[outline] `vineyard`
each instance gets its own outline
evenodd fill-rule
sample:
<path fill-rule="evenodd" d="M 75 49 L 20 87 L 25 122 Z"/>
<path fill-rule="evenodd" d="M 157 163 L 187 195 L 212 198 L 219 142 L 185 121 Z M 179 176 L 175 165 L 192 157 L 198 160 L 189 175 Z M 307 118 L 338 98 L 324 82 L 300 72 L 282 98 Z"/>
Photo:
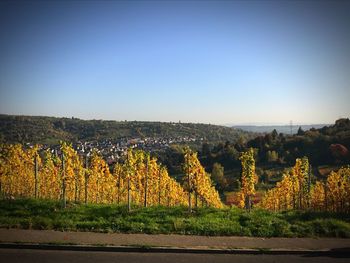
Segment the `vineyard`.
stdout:
<path fill-rule="evenodd" d="M 115 164 L 112 171 L 96 150 L 90 156 L 83 158 L 68 143 L 61 143 L 60 155 L 54 154 L 48 149 L 39 153 L 39 146 L 27 149 L 19 144 L 1 146 L 0 180 L 0 190 L 4 199 L 23 198 L 34 198 L 58 200 L 62 200 L 64 207 L 68 201 L 75 202 L 110 204 L 127 204 L 129 211 L 131 204 L 144 207 L 157 205 L 168 206 L 176 206 L 189 204 L 189 207 L 198 207 L 199 203 L 203 206 L 223 207 L 218 194 L 212 184 L 210 177 L 205 171 L 198 160 L 197 155 L 188 148 L 185 149 L 185 157 L 184 170 L 187 175 L 182 185 L 169 175 L 166 168 L 157 162 L 150 154 L 140 150 L 128 149 L 124 162 Z"/>
<path fill-rule="evenodd" d="M 183 179 L 179 182 L 169 176 L 167 169 L 148 153 L 141 150 L 128 149 L 122 162 L 118 162 L 110 168 L 96 150 L 89 156 L 79 155 L 69 144 L 62 142 L 59 153 L 54 153 L 49 149 L 42 151 L 38 145 L 27 149 L 20 144 L 8 145 L 1 145 L 0 158 L 0 190 L 2 199 L 32 198 L 41 199 L 60 200 L 65 208 L 66 202 L 127 205 L 128 211 L 134 206 L 138 207 L 159 206 L 187 206 L 190 213 L 193 208 L 204 207 L 225 208 L 210 176 L 198 160 L 197 153 L 192 151 L 189 147 L 184 147 Z M 253 207 L 258 207 L 272 211 L 301 210 L 324 211 L 342 213 L 350 213 L 350 167 L 344 167 L 331 173 L 325 181 L 319 181 L 311 180 L 311 171 L 308 157 L 297 159 L 295 165 L 284 174 L 282 180 L 273 188 L 267 191 L 260 202 L 254 206 L 251 201 L 255 194 L 255 185 L 259 179 L 256 175 L 255 170 L 254 149 L 241 153 L 240 159 L 242 167 L 241 184 L 238 196 L 238 206 L 250 211 Z"/>
<path fill-rule="evenodd" d="M 264 208 L 275 211 L 288 210 L 309 210 L 318 211 L 341 212 L 350 213 L 350 167 L 343 167 L 336 172 L 332 171 L 325 182 L 317 181 L 313 184 L 311 182 L 311 171 L 308 159 L 305 157 L 301 159 L 297 159 L 294 167 L 287 173 L 283 175 L 282 181 L 278 182 L 275 188 L 268 191 L 259 205 Z"/>

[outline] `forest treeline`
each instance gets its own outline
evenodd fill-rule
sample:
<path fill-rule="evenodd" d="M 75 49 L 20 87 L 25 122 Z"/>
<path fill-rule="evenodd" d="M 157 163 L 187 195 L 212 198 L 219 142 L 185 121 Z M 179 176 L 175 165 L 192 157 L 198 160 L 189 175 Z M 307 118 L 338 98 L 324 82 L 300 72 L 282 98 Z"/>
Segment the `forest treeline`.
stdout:
<path fill-rule="evenodd" d="M 13 143 L 25 143 L 54 145 L 59 143 L 59 141 L 75 142 L 79 140 L 84 141 L 116 140 L 122 138 L 135 138 L 156 137 L 154 138 L 165 137 L 173 138 L 182 137 L 188 137 L 200 139 L 214 143 L 222 141 L 228 141 L 247 140 L 256 136 L 256 134 L 223 126 L 207 124 L 172 122 L 154 122 L 130 121 L 83 120 L 76 118 L 63 118 L 36 116 L 28 116 L 0 115 L 0 142 Z M 199 145 L 202 140 L 198 140 Z"/>
<path fill-rule="evenodd" d="M 299 129 L 297 134 L 293 135 L 278 134 L 275 130 L 267 134 L 257 136 L 249 140 L 239 140 L 235 142 L 228 141 L 217 143 L 204 142 L 199 151 L 198 155 L 201 162 L 208 172 L 212 172 L 214 167 L 218 164 L 222 166 L 225 171 L 236 171 L 238 177 L 240 174 L 240 152 L 246 151 L 250 148 L 254 148 L 254 156 L 258 169 L 257 173 L 266 177 L 265 170 L 272 168 L 285 168 L 293 166 L 297 158 L 301 158 L 306 155 L 314 167 L 322 165 L 335 165 L 340 166 L 350 163 L 350 156 L 349 152 L 350 146 L 350 119 L 338 119 L 334 125 L 328 126 L 318 129 L 313 129 L 306 131 Z M 171 174 L 177 174 L 181 172 L 179 164 L 182 162 L 181 151 L 181 147 L 173 146 L 166 151 L 164 155 L 160 157 L 163 163 L 167 165 Z"/>

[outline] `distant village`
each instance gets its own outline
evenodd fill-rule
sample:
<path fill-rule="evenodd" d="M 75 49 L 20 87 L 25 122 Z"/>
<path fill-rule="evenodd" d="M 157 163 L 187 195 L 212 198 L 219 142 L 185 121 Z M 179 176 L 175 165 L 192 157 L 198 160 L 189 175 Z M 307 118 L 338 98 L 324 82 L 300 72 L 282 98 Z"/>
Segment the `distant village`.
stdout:
<path fill-rule="evenodd" d="M 149 152 L 155 152 L 164 151 L 169 148 L 171 144 L 178 144 L 191 143 L 196 142 L 203 141 L 203 138 L 199 138 L 186 136 L 184 137 L 163 137 L 159 138 L 155 137 L 139 138 L 123 138 L 115 140 L 87 141 L 78 141 L 73 144 L 73 148 L 77 151 L 79 155 L 84 156 L 90 156 L 94 148 L 110 165 L 117 162 L 120 158 L 126 154 L 128 148 L 139 149 Z M 60 154 L 60 149 L 59 145 L 54 146 L 42 145 L 42 150 L 50 148 L 53 154 Z M 28 143 L 27 146 L 31 147 L 32 145 Z"/>

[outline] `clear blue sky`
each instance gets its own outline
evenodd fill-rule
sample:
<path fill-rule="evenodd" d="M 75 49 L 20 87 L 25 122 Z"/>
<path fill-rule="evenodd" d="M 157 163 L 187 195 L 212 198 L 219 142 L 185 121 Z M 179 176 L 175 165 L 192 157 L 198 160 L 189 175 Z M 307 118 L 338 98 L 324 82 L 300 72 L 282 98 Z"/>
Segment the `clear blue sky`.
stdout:
<path fill-rule="evenodd" d="M 350 5 L 344 2 L 301 2 L 281 1 L 277 2 L 185 1 L 115 1 L 85 2 L 81 1 L 48 3 L 44 1 L 31 3 L 14 3 L 0 2 L 0 113 L 15 114 L 75 117 L 86 119 L 133 120 L 198 122 L 222 124 L 229 123 L 289 123 L 290 119 L 295 123 L 333 123 L 338 117 L 350 117 Z"/>

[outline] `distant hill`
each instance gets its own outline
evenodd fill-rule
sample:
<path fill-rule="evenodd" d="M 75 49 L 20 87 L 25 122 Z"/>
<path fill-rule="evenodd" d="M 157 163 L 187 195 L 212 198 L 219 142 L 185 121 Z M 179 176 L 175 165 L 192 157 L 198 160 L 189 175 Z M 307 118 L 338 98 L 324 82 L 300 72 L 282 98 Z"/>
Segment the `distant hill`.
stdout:
<path fill-rule="evenodd" d="M 230 182 L 232 189 L 237 189 L 241 171 L 241 163 L 239 159 L 239 153 L 248 150 L 250 147 L 255 149 L 256 172 L 259 177 L 259 182 L 274 183 L 281 180 L 284 169 L 294 166 L 297 158 L 308 157 L 310 162 L 312 171 L 316 178 L 325 179 L 326 175 L 332 170 L 345 165 L 350 165 L 350 122 L 349 118 L 337 119 L 334 124 L 317 129 L 312 129 L 305 131 L 301 129 L 295 134 L 291 136 L 273 131 L 269 133 L 259 135 L 255 138 L 250 140 L 245 143 L 220 143 L 216 145 L 203 147 L 199 154 L 200 161 L 205 167 L 208 172 L 212 171 L 214 163 L 220 163 L 224 168 L 225 174 Z M 266 187 L 263 184 L 258 187 Z"/>
<path fill-rule="evenodd" d="M 233 128 L 240 129 L 244 131 L 252 132 L 257 133 L 271 133 L 274 129 L 279 133 L 287 134 L 291 134 L 291 129 L 290 125 L 262 125 L 264 126 L 256 125 L 235 125 L 231 127 Z M 312 128 L 317 129 L 323 128 L 325 126 L 330 126 L 330 124 L 314 124 L 312 125 L 293 125 L 292 128 L 292 134 L 296 134 L 300 126 L 304 131 L 306 131 L 312 129 Z"/>
<path fill-rule="evenodd" d="M 277 158 L 276 162 L 286 162 L 290 165 L 294 164 L 295 159 L 300 157 L 307 156 L 311 162 L 316 165 L 331 164 L 349 164 L 350 158 L 349 152 L 350 146 L 350 122 L 349 118 L 345 118 L 336 120 L 335 124 L 323 127 L 318 129 L 312 128 L 306 131 L 302 129 L 292 136 L 285 136 L 274 132 L 268 133 L 263 136 L 259 136 L 247 143 L 248 147 L 258 148 L 259 159 L 264 162 L 274 162 L 272 160 Z"/>
<path fill-rule="evenodd" d="M 36 116 L 28 116 L 0 115 L 0 142 L 13 143 L 27 143 L 56 144 L 61 140 L 67 141 L 88 140 L 96 140 L 128 138 L 161 137 L 189 137 L 194 138 L 211 143 L 226 141 L 234 142 L 241 138 L 248 140 L 256 137 L 256 134 L 228 127 L 208 124 L 180 123 L 125 121 L 84 120 L 73 118 L 63 118 Z"/>

